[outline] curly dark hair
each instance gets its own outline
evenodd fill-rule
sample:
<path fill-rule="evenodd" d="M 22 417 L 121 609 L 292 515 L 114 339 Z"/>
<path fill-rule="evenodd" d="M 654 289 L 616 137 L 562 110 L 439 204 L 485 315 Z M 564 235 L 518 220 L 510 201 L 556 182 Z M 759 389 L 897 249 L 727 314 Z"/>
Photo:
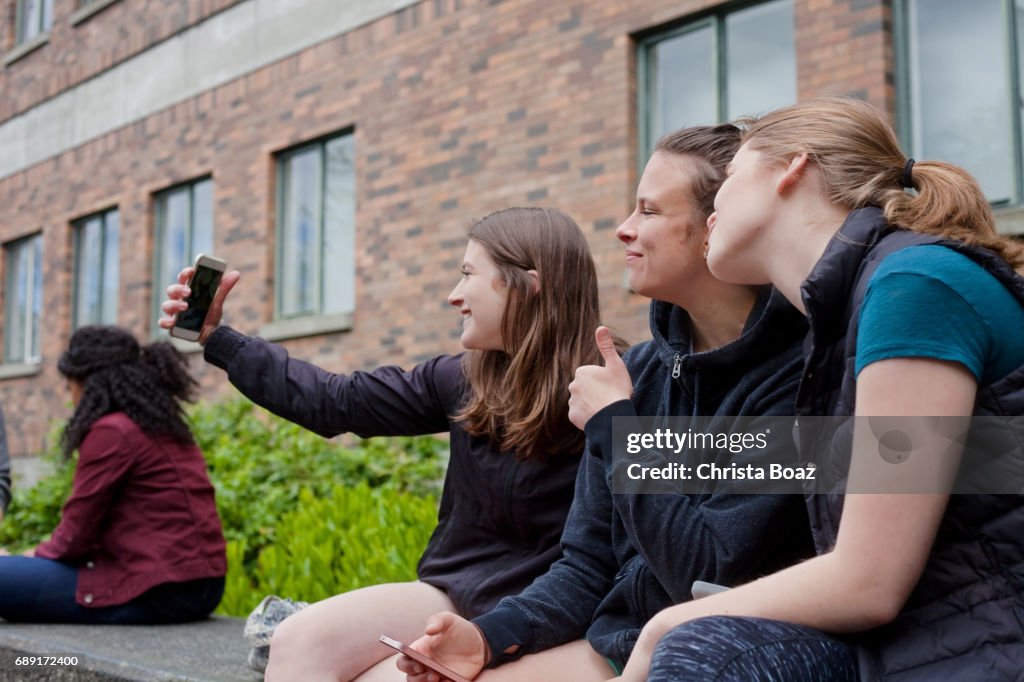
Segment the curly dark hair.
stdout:
<path fill-rule="evenodd" d="M 62 447 L 66 457 L 78 448 L 95 421 L 109 413 L 124 412 L 144 432 L 153 436 L 164 436 L 185 444 L 194 443 L 180 401 L 191 401 L 197 383 L 188 372 L 185 358 L 168 342 L 156 342 L 142 348 L 130 332 L 114 326 L 85 326 L 73 333 L 68 348 L 58 360 L 58 369 L 64 377 L 82 384 L 82 395 L 62 435 Z"/>

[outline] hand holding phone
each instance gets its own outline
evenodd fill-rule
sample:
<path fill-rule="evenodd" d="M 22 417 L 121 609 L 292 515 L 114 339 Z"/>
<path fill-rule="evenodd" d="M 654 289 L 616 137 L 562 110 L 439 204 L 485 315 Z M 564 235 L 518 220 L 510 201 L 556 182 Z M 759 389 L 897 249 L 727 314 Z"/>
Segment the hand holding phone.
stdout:
<path fill-rule="evenodd" d="M 382 633 L 379 639 L 380 642 L 396 650 L 437 673 L 445 679 L 455 682 L 470 682 L 470 680 L 424 654 Z"/>
<path fill-rule="evenodd" d="M 163 329 L 170 330 L 178 324 L 178 315 L 189 309 L 189 300 L 193 292 L 188 288 L 199 268 L 190 265 L 178 272 L 177 282 L 167 287 L 167 299 L 159 306 L 164 314 L 156 323 Z M 220 317 L 224 307 L 224 300 L 241 278 L 242 274 L 236 269 L 221 275 L 219 287 L 216 287 L 212 301 L 199 330 L 199 338 L 193 339 L 203 344 L 220 324 Z M 182 338 L 189 338 L 194 335 L 189 334 Z M 205 258 L 210 257 L 199 254 Z"/>
<path fill-rule="evenodd" d="M 187 284 L 190 290 L 190 294 L 185 301 L 189 307 L 177 314 L 173 325 L 170 330 L 171 336 L 191 341 L 197 341 L 204 323 L 212 305 L 218 287 L 227 264 L 222 260 L 200 253 L 193 267 L 193 273 Z"/>

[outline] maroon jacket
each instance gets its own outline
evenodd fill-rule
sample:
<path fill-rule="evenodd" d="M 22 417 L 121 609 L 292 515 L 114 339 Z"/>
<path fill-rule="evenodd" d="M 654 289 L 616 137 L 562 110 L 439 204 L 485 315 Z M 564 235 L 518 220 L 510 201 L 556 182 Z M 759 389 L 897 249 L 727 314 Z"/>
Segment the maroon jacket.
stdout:
<path fill-rule="evenodd" d="M 79 566 L 76 601 L 83 606 L 99 607 L 123 604 L 160 584 L 226 575 L 225 542 L 203 456 L 196 445 L 183 445 L 167 439 L 148 436 L 123 413 L 113 413 L 96 420 L 81 444 L 71 495 L 64 506 L 61 521 L 50 539 L 36 547 L 36 556 Z"/>

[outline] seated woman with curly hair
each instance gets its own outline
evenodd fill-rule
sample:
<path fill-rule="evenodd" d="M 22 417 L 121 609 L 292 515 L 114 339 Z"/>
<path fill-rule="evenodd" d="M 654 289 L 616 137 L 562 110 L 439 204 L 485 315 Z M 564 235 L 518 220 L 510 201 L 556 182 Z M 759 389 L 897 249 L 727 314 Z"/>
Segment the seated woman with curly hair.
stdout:
<path fill-rule="evenodd" d="M 129 332 L 115 327 L 89 326 L 76 330 L 57 367 L 67 380 L 75 409 L 65 429 L 62 444 L 66 456 L 78 449 L 72 492 L 63 509 L 61 521 L 48 540 L 19 556 L 0 556 L 0 616 L 10 621 L 106 624 L 147 624 L 182 622 L 204 618 L 217 606 L 223 593 L 226 568 L 225 542 L 204 460 L 185 422 L 180 401 L 188 400 L 196 384 L 187 371 L 185 360 L 168 342 L 158 342 L 142 348 Z"/>

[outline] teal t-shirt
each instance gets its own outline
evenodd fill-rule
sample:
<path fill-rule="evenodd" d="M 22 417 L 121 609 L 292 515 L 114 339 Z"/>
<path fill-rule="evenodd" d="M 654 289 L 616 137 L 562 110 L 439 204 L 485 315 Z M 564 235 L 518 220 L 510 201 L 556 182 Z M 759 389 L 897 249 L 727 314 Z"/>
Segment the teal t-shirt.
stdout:
<path fill-rule="evenodd" d="M 926 245 L 906 248 L 887 256 L 880 264 L 870 280 L 861 309 L 857 342 L 856 373 L 873 362 L 885 359 L 915 357 L 959 362 L 973 373 L 981 385 L 987 385 L 1024 364 L 1024 307 L 997 279 L 969 257 L 943 246 Z"/>

